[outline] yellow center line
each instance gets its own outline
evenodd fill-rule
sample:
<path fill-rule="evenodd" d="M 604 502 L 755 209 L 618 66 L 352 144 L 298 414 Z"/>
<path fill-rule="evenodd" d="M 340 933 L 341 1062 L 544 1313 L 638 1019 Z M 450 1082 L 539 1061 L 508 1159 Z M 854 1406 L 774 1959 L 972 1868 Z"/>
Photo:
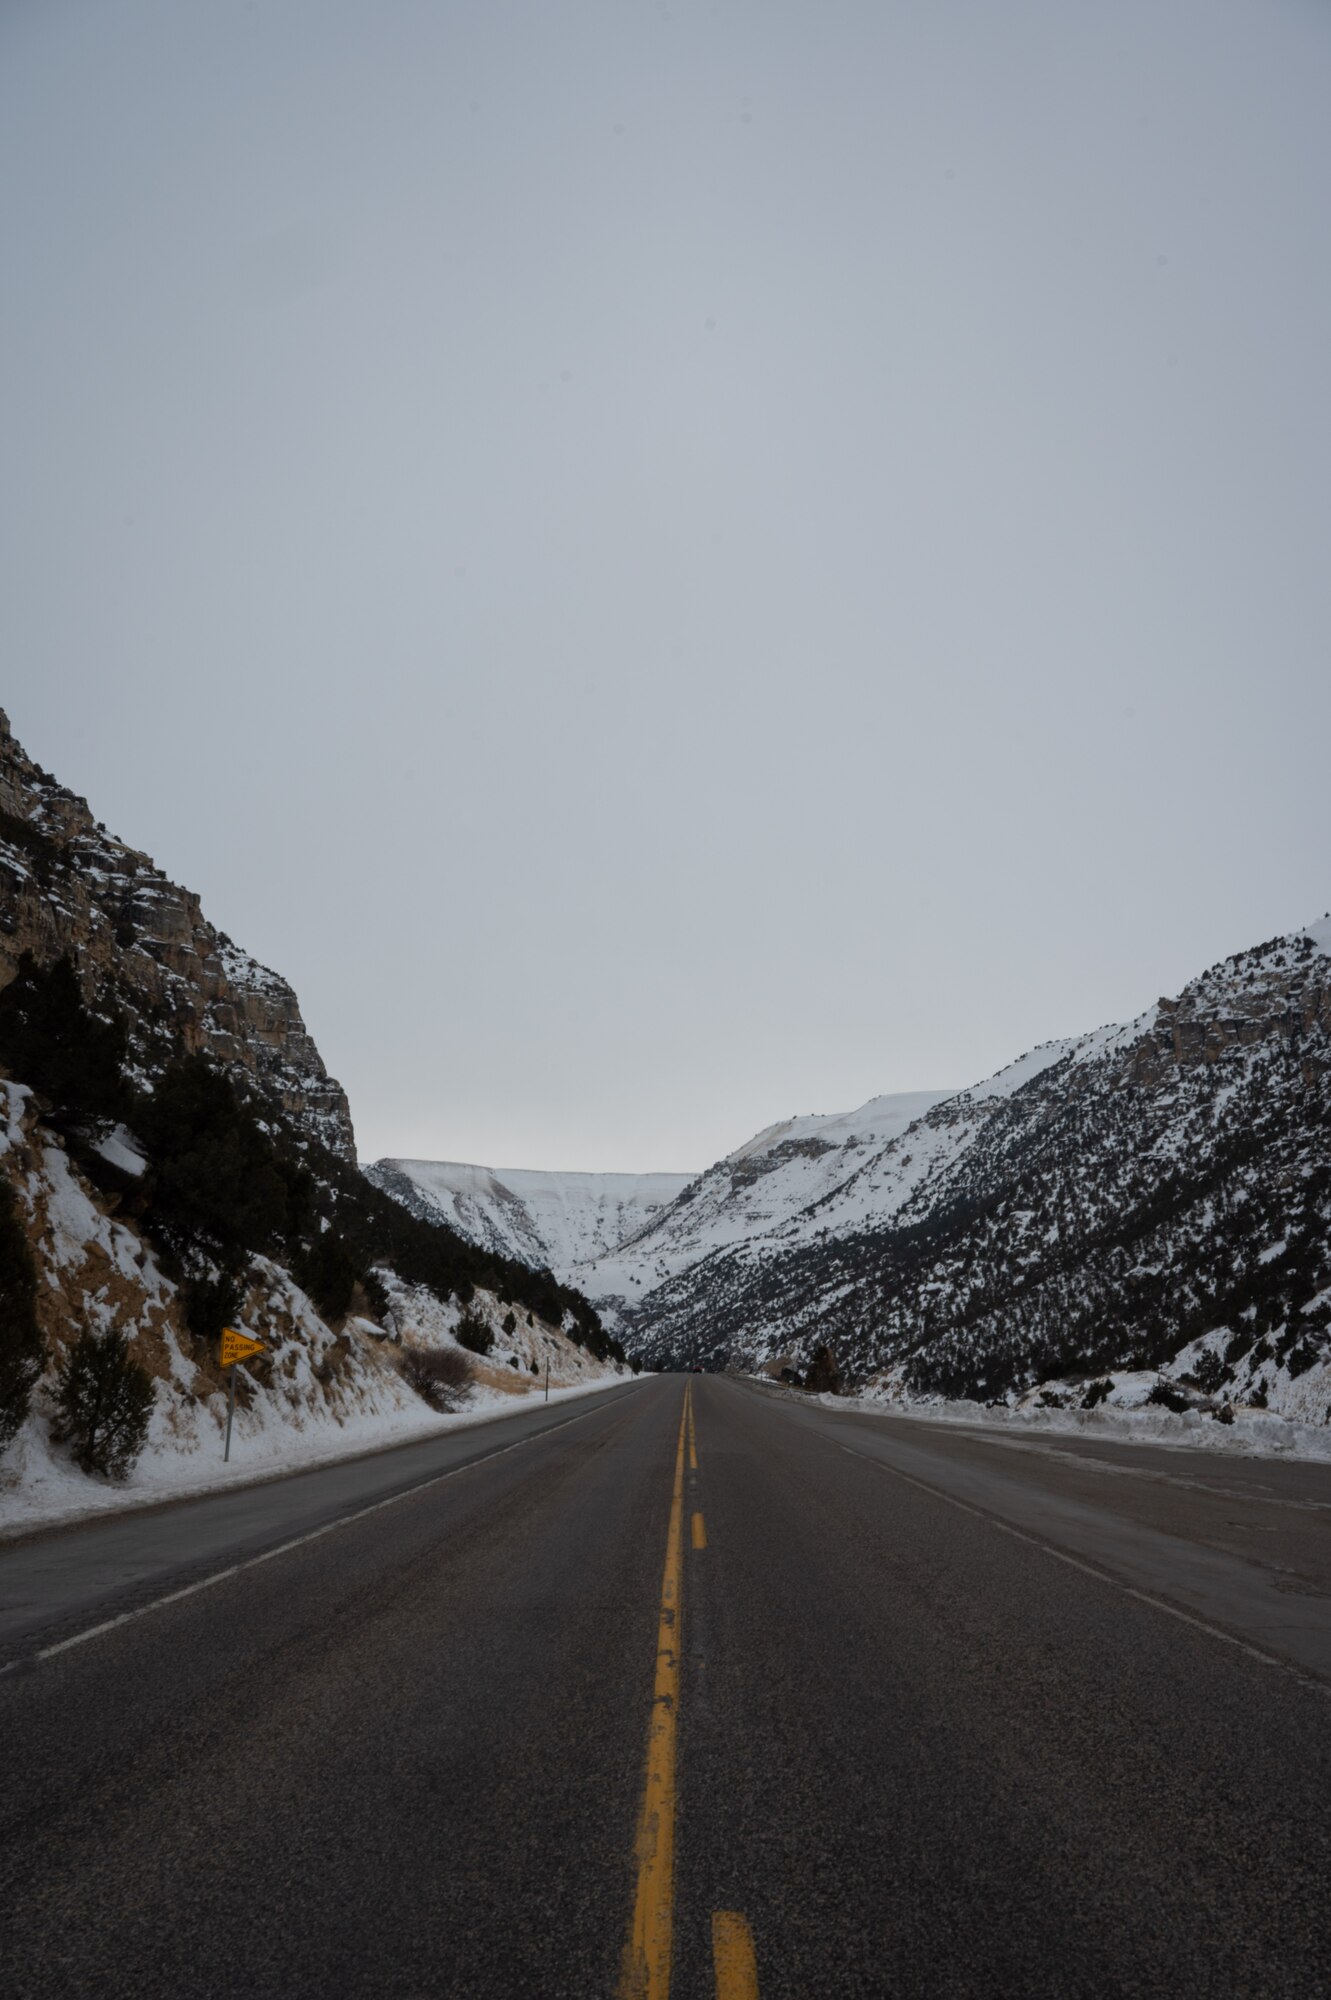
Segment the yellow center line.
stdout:
<path fill-rule="evenodd" d="M 672 1952 L 673 1882 L 677 1727 L 680 1685 L 685 1443 L 691 1408 L 691 1383 L 686 1388 L 677 1447 L 660 1607 L 652 1713 L 648 1736 L 645 1782 L 636 1838 L 637 1879 L 632 1922 L 623 1957 L 618 2000 L 668 2000 Z"/>
<path fill-rule="evenodd" d="M 707 1545 L 707 1540 L 704 1517 L 701 1511 L 694 1511 L 692 1515 L 692 1547 L 696 1550 L 706 1549 Z"/>
<path fill-rule="evenodd" d="M 693 1410 L 691 1394 L 692 1383 L 689 1383 L 686 1395 L 686 1404 L 688 1416 L 689 1446 L 689 1461 L 690 1471 L 698 1472 L 698 1464 L 696 1444 L 696 1424 Z"/>
<path fill-rule="evenodd" d="M 751 1930 L 744 1916 L 735 1911 L 718 1911 L 713 1914 L 712 1929 L 716 2000 L 759 2000 L 755 1949 Z"/>

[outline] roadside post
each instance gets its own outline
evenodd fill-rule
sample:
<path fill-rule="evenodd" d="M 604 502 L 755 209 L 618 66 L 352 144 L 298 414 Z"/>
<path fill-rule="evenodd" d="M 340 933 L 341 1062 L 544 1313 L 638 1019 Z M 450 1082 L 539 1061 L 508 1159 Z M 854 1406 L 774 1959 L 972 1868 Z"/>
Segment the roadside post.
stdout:
<path fill-rule="evenodd" d="M 545 1371 L 544 1400 L 548 1403 L 549 1393 L 550 1364 L 548 1355 L 547 1358 Z"/>
<path fill-rule="evenodd" d="M 222 1329 L 220 1357 L 221 1366 L 229 1371 L 228 1407 L 224 1455 L 224 1463 L 229 1461 L 235 1402 L 235 1366 L 241 1361 L 264 1351 L 263 1342 L 232 1328 L 226 1327 Z"/>

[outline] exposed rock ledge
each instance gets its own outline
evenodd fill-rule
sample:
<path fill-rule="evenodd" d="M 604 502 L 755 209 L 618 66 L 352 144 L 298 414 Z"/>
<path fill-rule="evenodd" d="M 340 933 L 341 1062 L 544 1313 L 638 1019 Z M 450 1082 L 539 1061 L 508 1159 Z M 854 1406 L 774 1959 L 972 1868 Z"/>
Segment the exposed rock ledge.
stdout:
<path fill-rule="evenodd" d="M 42 962 L 72 954 L 90 1000 L 101 994 L 127 1013 L 136 1056 L 151 1067 L 152 1053 L 170 1034 L 189 1052 L 205 1051 L 249 1071 L 258 1087 L 306 1132 L 346 1159 L 356 1158 L 347 1096 L 328 1072 L 302 1020 L 294 991 L 284 980 L 252 959 L 203 918 L 198 897 L 168 880 L 147 856 L 130 849 L 95 821 L 86 802 L 59 784 L 25 754 L 0 710 L 0 988 L 12 978 L 24 950 Z"/>

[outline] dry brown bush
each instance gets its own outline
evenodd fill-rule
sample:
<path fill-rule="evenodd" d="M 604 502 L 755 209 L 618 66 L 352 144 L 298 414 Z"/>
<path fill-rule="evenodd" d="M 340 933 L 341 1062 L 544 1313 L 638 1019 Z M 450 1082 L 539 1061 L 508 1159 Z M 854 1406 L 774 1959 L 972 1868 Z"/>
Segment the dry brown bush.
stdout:
<path fill-rule="evenodd" d="M 400 1361 L 401 1372 L 408 1385 L 433 1408 L 440 1411 L 449 1411 L 457 1408 L 466 1389 L 472 1379 L 472 1365 L 467 1355 L 454 1348 L 425 1349 L 409 1347 L 403 1349 Z"/>

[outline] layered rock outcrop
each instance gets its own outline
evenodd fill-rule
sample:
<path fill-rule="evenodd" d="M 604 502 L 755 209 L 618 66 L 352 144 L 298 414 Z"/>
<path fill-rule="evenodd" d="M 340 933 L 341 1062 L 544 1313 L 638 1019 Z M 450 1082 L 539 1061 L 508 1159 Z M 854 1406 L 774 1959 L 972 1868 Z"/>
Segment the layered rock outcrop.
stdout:
<path fill-rule="evenodd" d="M 249 1073 L 255 1087 L 296 1126 L 346 1160 L 355 1160 L 354 1136 L 346 1095 L 328 1074 L 287 982 L 249 957 L 203 917 L 198 897 L 169 880 L 147 856 L 126 846 L 94 819 L 88 805 L 28 758 L 0 710 L 0 986 L 9 983 L 25 950 L 43 964 L 64 955 L 73 957 L 90 1004 L 115 1006 L 126 1018 L 135 1063 L 148 1075 L 173 1050 L 204 1051 Z"/>
<path fill-rule="evenodd" d="M 1152 1030 L 1132 1052 L 1130 1068 L 1133 1082 L 1158 1083 L 1172 1067 L 1216 1063 L 1238 1050 L 1270 1041 L 1305 1047 L 1311 1062 L 1326 1065 L 1331 1034 L 1331 957 L 1321 939 L 1323 926 L 1315 926 L 1311 931 L 1277 939 L 1231 957 L 1189 984 L 1177 998 L 1158 1001 Z"/>

